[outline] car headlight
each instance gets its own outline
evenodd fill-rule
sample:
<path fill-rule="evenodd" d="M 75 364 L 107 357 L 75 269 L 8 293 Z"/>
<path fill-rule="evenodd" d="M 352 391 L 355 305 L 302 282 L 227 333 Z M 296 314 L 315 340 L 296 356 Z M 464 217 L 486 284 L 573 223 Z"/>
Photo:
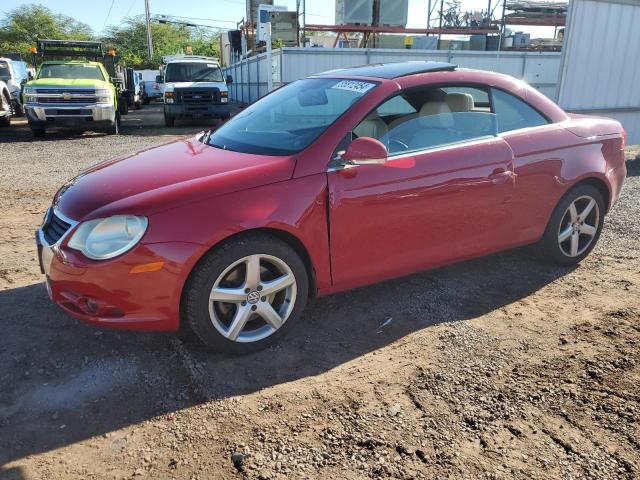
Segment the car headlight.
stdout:
<path fill-rule="evenodd" d="M 106 89 L 97 89 L 95 93 L 97 98 L 97 103 L 104 103 L 111 104 L 112 102 L 112 96 L 110 91 Z"/>
<path fill-rule="evenodd" d="M 37 97 L 35 89 L 32 87 L 25 87 L 24 92 L 24 97 L 26 102 L 37 102 Z"/>
<path fill-rule="evenodd" d="M 144 234 L 148 225 L 148 219 L 144 217 L 131 215 L 117 215 L 111 217 L 92 220 L 81 223 L 69 241 L 68 246 L 81 252 L 87 257 L 94 260 L 106 260 L 120 255 L 132 249 L 140 240 Z"/>

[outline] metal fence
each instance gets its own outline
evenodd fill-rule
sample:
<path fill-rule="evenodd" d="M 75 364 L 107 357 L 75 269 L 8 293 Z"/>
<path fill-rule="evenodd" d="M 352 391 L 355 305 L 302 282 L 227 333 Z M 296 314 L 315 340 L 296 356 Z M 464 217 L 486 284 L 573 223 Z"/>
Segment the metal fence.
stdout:
<path fill-rule="evenodd" d="M 511 75 L 524 80 L 551 98 L 555 98 L 561 54 L 553 52 L 513 52 L 441 50 L 353 49 L 301 48 L 286 47 L 273 51 L 270 66 L 266 53 L 233 64 L 225 69 L 225 75 L 232 75 L 234 81 L 230 89 L 231 98 L 235 101 L 243 103 L 252 103 L 268 92 L 268 75 L 271 75 L 273 88 L 317 73 L 334 69 L 377 63 L 420 60 L 444 61 L 456 64 L 461 67 L 495 71 Z"/>

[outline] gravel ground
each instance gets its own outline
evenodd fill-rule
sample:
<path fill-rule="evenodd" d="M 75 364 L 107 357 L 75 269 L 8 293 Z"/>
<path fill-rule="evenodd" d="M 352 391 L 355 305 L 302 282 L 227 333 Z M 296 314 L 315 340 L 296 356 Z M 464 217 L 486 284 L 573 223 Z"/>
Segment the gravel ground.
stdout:
<path fill-rule="evenodd" d="M 99 161 L 202 129 L 194 124 L 169 131 L 159 125 L 159 108 L 154 106 L 129 115 L 120 136 L 52 134 L 42 141 L 32 141 L 23 123 L 0 132 L 0 312 L 6 338 L 0 361 L 0 479 L 146 478 L 161 479 L 291 478 L 634 479 L 640 477 L 640 225 L 640 148 L 628 148 L 629 175 L 620 201 L 607 218 L 604 232 L 594 253 L 577 268 L 548 267 L 534 260 L 525 248 L 321 299 L 310 307 L 303 322 L 284 343 L 261 353 L 239 358 L 206 353 L 197 344 L 168 335 L 100 330 L 78 323 L 48 302 L 38 269 L 31 236 L 57 187 L 84 167 Z"/>

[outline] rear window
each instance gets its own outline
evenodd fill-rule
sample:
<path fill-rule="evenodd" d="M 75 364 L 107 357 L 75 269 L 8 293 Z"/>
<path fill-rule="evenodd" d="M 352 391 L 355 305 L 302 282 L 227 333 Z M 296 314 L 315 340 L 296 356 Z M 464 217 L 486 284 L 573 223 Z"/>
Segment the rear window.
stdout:
<path fill-rule="evenodd" d="M 525 128 L 533 127 L 543 125 L 549 123 L 546 118 L 525 102 L 501 90 L 496 89 L 492 89 L 493 105 L 497 119 L 498 133 Z"/>
<path fill-rule="evenodd" d="M 5 82 L 11 79 L 11 74 L 9 66 L 6 62 L 0 62 L 0 80 L 5 81 Z"/>

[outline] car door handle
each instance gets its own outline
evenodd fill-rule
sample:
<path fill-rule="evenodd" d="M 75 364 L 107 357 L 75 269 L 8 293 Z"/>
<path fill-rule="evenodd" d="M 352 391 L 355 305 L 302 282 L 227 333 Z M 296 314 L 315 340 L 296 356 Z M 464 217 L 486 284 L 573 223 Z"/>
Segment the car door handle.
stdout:
<path fill-rule="evenodd" d="M 497 168 L 488 177 L 490 181 L 494 184 L 502 184 L 514 178 L 515 176 L 514 172 L 510 170 L 506 170 L 502 168 Z"/>

